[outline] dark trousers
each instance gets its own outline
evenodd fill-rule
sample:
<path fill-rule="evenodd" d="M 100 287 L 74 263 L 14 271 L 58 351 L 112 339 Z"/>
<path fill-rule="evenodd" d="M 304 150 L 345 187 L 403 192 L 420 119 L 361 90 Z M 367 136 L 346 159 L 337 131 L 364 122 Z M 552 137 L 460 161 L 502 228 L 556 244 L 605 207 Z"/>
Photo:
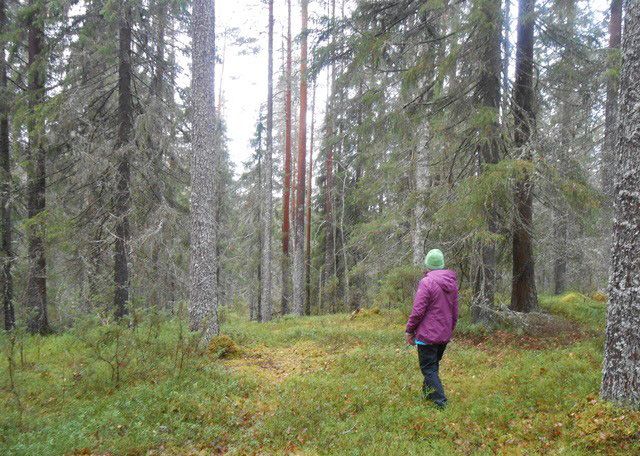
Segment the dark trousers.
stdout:
<path fill-rule="evenodd" d="M 445 406 L 447 401 L 439 376 L 439 363 L 442 358 L 444 352 L 447 344 L 439 344 L 417 345 L 419 362 L 421 371 L 424 376 L 423 390 L 425 397 L 439 406 Z"/>

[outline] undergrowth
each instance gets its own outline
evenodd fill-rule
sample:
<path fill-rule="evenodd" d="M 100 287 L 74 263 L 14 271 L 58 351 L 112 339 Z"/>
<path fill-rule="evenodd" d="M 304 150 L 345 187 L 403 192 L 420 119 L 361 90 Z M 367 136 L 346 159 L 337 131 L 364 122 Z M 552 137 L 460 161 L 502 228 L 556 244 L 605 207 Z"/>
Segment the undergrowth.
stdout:
<path fill-rule="evenodd" d="M 638 454 L 640 450 L 640 413 L 613 407 L 598 400 L 605 304 L 575 293 L 560 297 L 541 296 L 542 308 L 572 321 L 581 330 L 541 337 L 505 331 L 486 332 L 469 324 L 465 311 L 442 364 L 442 377 L 451 405 L 444 411 L 435 410 L 420 399 L 421 378 L 414 349 L 403 345 L 403 326 L 408 309 L 359 312 L 356 316 L 345 314 L 299 318 L 286 317 L 267 324 L 248 323 L 230 313 L 222 329 L 225 337 L 206 347 L 177 320 L 157 318 L 133 326 L 85 321 L 72 331 L 47 337 L 2 336 L 0 440 L 0 454 L 23 455 L 101 454 L 133 455 L 154 454 L 338 454 L 423 454 L 428 455 L 481 454 Z"/>

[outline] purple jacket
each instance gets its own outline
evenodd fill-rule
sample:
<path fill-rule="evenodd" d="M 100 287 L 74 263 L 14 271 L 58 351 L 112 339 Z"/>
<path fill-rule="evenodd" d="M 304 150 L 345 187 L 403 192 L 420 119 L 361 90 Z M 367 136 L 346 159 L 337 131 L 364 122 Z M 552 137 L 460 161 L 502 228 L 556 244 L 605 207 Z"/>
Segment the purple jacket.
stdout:
<path fill-rule="evenodd" d="M 457 278 L 455 272 L 451 270 L 435 270 L 429 272 L 419 282 L 413 305 L 413 309 L 406 325 L 406 332 L 414 335 L 416 339 L 426 343 L 436 344 L 448 342 L 456 325 L 458 317 L 458 291 Z"/>

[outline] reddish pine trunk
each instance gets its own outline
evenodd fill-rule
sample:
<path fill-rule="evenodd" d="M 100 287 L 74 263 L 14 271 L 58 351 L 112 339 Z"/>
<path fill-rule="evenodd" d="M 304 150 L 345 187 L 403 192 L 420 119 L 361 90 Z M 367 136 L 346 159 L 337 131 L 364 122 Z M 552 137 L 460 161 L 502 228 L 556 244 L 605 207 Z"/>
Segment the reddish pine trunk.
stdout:
<path fill-rule="evenodd" d="M 288 11 L 287 42 L 286 73 L 285 77 L 286 81 L 285 108 L 285 139 L 284 168 L 283 201 L 282 242 L 282 296 L 281 305 L 283 314 L 287 314 L 290 310 L 289 306 L 290 292 L 290 257 L 289 253 L 290 239 L 290 216 L 291 166 L 292 144 L 291 129 L 292 131 L 292 83 L 291 79 L 292 69 L 292 48 L 291 25 L 291 0 L 287 0 Z"/>
<path fill-rule="evenodd" d="M 534 16 L 535 0 L 520 0 L 518 19 L 518 26 L 514 91 L 515 145 L 525 167 L 515 184 L 514 204 L 516 209 L 513 231 L 513 265 L 511 309 L 516 311 L 529 312 L 537 306 L 532 237 L 533 223 L 533 185 L 531 177 L 532 155 L 530 140 L 535 120 L 533 105 L 534 100 L 533 81 Z"/>

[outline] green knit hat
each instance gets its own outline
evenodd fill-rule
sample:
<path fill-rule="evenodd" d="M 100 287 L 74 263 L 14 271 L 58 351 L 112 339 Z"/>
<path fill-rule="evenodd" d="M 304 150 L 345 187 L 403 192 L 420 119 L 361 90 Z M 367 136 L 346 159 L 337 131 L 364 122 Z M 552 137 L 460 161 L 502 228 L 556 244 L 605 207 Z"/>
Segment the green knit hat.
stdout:
<path fill-rule="evenodd" d="M 444 255 L 441 250 L 437 249 L 431 249 L 427 254 L 424 261 L 425 265 L 428 269 L 435 270 L 445 269 Z"/>

